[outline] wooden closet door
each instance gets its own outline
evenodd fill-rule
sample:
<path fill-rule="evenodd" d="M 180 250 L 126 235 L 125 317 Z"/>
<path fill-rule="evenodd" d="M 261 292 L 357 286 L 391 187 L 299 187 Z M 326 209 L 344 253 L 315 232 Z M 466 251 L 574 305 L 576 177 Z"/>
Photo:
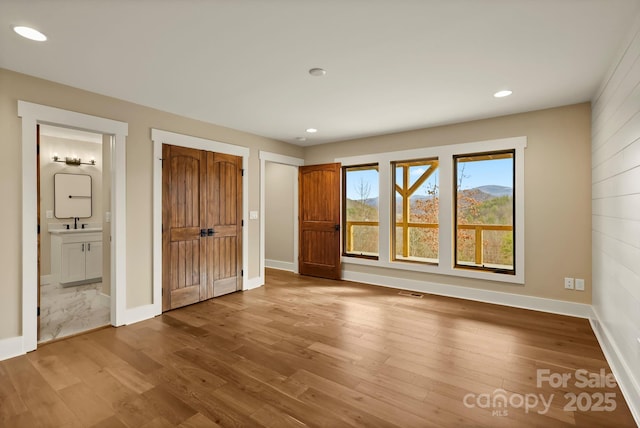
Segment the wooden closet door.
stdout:
<path fill-rule="evenodd" d="M 204 250 L 206 238 L 201 236 L 201 229 L 205 228 L 206 220 L 206 193 L 207 165 L 206 152 L 177 146 L 163 145 L 163 311 L 195 303 L 207 297 L 207 273 L 205 267 L 207 263 Z"/>
<path fill-rule="evenodd" d="M 212 228 L 214 232 L 212 237 L 207 239 L 207 259 L 209 263 L 207 269 L 207 298 L 215 297 L 237 291 L 242 290 L 242 158 L 237 156 L 207 152 L 207 228 Z"/>

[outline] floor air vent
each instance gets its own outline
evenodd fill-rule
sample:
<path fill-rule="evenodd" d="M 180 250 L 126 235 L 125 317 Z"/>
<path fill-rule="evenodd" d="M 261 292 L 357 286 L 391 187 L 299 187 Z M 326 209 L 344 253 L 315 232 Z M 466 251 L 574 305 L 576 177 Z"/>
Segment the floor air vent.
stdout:
<path fill-rule="evenodd" d="M 423 296 L 424 295 L 419 293 L 413 292 L 405 291 L 401 291 L 397 294 L 404 296 L 412 297 L 417 298 L 422 298 Z"/>

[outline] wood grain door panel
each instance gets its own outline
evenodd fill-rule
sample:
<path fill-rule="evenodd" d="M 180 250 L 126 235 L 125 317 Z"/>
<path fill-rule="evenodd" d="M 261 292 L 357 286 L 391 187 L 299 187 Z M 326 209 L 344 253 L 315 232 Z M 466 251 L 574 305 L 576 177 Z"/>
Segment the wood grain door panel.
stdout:
<path fill-rule="evenodd" d="M 300 274 L 335 279 L 341 279 L 340 244 L 340 163 L 306 166 L 299 167 L 299 268 Z"/>
<path fill-rule="evenodd" d="M 205 257 L 204 244 L 200 237 L 200 231 L 206 218 L 204 201 L 206 196 L 203 191 L 206 177 L 206 156 L 199 150 L 182 147 L 163 145 L 163 310 L 168 310 L 200 301 L 202 296 L 206 296 L 206 270 L 201 267 L 206 263 Z"/>
<path fill-rule="evenodd" d="M 163 310 L 168 310 L 205 300 L 242 289 L 242 158 L 189 148 L 163 145 Z"/>
<path fill-rule="evenodd" d="M 242 158 L 237 156 L 208 152 L 207 157 L 208 176 L 207 187 L 209 205 L 207 210 L 208 224 L 212 225 L 214 233 L 211 245 L 213 262 L 209 269 L 211 275 L 208 287 L 208 296 L 215 297 L 242 289 L 242 239 Z"/>

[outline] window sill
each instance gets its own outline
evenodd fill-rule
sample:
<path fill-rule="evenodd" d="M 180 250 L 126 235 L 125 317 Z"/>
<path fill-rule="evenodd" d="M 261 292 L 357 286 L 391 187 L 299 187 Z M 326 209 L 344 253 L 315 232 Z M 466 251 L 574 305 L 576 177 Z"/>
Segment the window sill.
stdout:
<path fill-rule="evenodd" d="M 346 265 L 350 264 L 375 267 L 389 269 L 435 274 L 474 279 L 507 283 L 518 285 L 524 285 L 524 274 L 522 269 L 516 273 L 499 273 L 458 268 L 448 268 L 442 265 L 419 264 L 414 262 L 390 261 L 375 260 L 342 256 L 341 262 Z"/>

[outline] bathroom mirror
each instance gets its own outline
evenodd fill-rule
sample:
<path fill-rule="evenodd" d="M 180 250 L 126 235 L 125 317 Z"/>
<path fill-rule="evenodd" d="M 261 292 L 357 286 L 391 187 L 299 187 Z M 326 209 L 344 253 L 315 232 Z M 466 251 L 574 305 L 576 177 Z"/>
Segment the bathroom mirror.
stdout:
<path fill-rule="evenodd" d="M 56 218 L 87 218 L 92 216 L 92 179 L 90 175 L 82 174 L 76 174 L 58 173 L 54 175 L 54 214 Z"/>

